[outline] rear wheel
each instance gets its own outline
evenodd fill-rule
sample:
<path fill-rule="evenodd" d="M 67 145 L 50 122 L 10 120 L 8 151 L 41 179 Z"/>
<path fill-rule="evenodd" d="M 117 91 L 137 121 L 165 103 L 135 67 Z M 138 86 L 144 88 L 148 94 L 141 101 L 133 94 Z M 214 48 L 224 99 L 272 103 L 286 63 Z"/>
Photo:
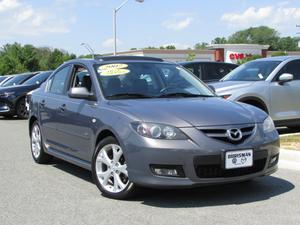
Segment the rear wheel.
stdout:
<path fill-rule="evenodd" d="M 43 143 L 42 136 L 41 132 L 40 127 L 37 121 L 35 121 L 32 126 L 31 129 L 31 150 L 32 156 L 35 162 L 40 164 L 44 164 L 50 161 L 52 157 L 46 153 L 45 154 Z"/>
<path fill-rule="evenodd" d="M 118 199 L 125 199 L 130 197 L 134 194 L 136 190 L 136 186 L 129 180 L 127 168 L 127 164 L 121 147 L 117 141 L 114 137 L 107 137 L 100 142 L 97 147 L 92 164 L 93 177 L 97 186 L 104 196 L 111 198 Z"/>
<path fill-rule="evenodd" d="M 18 117 L 18 118 L 23 119 L 27 119 L 28 117 L 28 111 L 26 106 L 26 102 L 25 98 L 23 98 L 19 100 L 16 107 L 16 113 Z"/>

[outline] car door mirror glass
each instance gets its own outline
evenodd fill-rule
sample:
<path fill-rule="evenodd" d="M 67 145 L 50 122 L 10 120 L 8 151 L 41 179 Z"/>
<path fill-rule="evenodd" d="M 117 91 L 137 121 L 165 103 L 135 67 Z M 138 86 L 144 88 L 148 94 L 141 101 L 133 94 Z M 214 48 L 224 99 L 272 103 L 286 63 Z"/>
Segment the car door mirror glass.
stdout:
<path fill-rule="evenodd" d="M 288 82 L 293 80 L 294 78 L 294 76 L 293 75 L 288 73 L 285 73 L 279 76 L 279 82 L 282 83 Z"/>
<path fill-rule="evenodd" d="M 96 100 L 96 99 L 95 95 L 87 90 L 87 88 L 83 87 L 73 87 L 73 89 L 72 87 L 68 93 L 68 96 L 71 98 L 81 99 L 92 100 Z"/>

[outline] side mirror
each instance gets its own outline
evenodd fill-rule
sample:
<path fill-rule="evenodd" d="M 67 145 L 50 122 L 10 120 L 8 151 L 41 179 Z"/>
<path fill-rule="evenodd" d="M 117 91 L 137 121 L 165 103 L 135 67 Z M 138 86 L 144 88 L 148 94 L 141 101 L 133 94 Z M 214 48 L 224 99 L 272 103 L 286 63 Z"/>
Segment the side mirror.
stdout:
<path fill-rule="evenodd" d="M 68 96 L 71 98 L 80 99 L 84 99 L 92 101 L 95 101 L 96 99 L 95 95 L 94 94 L 89 92 L 85 87 L 73 87 L 73 89 L 72 87 L 68 93 Z"/>
<path fill-rule="evenodd" d="M 215 86 L 209 85 L 208 86 L 211 90 L 212 91 L 214 92 L 212 93 L 216 93 L 216 91 L 214 87 Z"/>
<path fill-rule="evenodd" d="M 293 75 L 288 73 L 285 73 L 279 76 L 279 84 L 284 84 L 284 83 L 292 81 L 294 78 L 294 76 Z"/>

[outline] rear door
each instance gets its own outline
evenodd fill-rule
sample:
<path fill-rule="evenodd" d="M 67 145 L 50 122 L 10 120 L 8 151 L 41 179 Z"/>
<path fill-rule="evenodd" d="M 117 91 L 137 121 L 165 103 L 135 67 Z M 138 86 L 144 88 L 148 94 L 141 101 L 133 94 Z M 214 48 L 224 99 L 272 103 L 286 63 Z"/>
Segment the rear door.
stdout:
<path fill-rule="evenodd" d="M 48 82 L 44 95 L 41 98 L 39 103 L 40 115 L 40 119 L 44 140 L 47 145 L 51 148 L 58 151 L 64 151 L 68 147 L 65 143 L 63 132 L 64 128 L 64 123 L 63 118 L 64 110 L 63 106 L 66 100 L 66 93 L 67 81 L 69 77 L 70 73 L 71 65 L 64 66 L 54 73 Z"/>
<path fill-rule="evenodd" d="M 286 64 L 284 67 L 270 84 L 270 113 L 273 119 L 279 121 L 277 120 L 281 120 L 300 119 L 300 60 L 295 60 Z M 283 84 L 278 83 L 279 76 L 284 73 L 289 73 L 294 76 L 294 80 Z"/>

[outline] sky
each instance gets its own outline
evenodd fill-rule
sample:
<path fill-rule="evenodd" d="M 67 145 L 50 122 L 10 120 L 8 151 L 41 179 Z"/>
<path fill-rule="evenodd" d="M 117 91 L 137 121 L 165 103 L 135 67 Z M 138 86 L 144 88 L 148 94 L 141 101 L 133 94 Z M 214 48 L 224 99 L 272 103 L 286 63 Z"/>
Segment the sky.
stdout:
<path fill-rule="evenodd" d="M 267 25 L 278 30 L 282 36 L 296 36 L 300 29 L 295 26 L 300 23 L 300 0 L 216 0 L 212 1 L 202 0 L 145 0 L 143 4 L 133 0 L 129 0 L 127 4 L 117 13 L 117 21 L 118 51 L 124 51 L 133 48 L 140 48 L 151 46 L 175 45 L 179 49 L 184 49 L 190 47 L 199 42 L 210 42 L 216 37 L 227 37 L 236 31 L 253 26 Z M 87 50 L 79 45 L 84 42 L 89 44 L 98 54 L 113 52 L 113 34 L 112 21 L 113 9 L 121 4 L 125 0 L 4 0 L 0 0 L 0 45 L 17 42 L 23 44 L 32 44 L 38 47 L 48 47 L 59 48 L 78 55 L 88 54 Z"/>

